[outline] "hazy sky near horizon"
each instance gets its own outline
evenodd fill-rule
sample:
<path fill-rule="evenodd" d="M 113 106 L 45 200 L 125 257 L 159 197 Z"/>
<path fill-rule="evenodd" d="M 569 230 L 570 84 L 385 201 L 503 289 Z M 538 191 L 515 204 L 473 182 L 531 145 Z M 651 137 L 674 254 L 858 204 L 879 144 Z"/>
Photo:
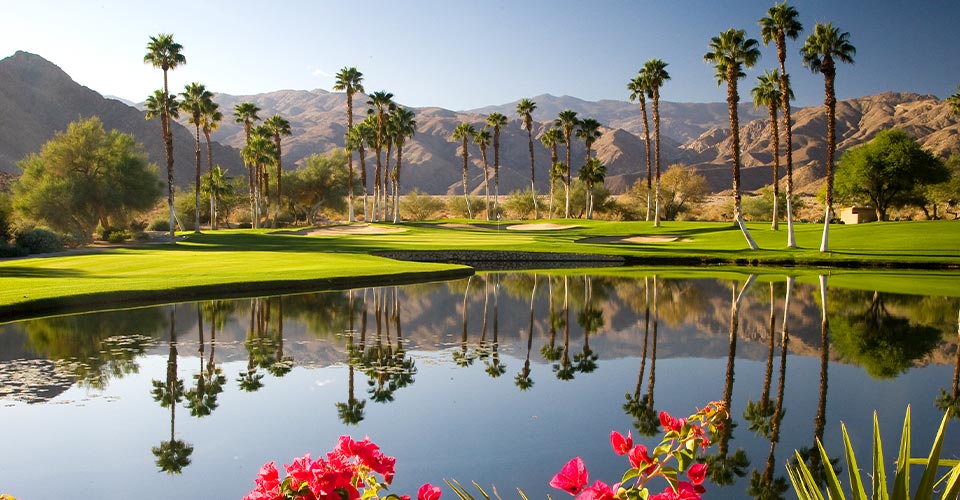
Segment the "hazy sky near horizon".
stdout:
<path fill-rule="evenodd" d="M 758 21 L 775 2 L 771 0 L 486 0 L 480 3 L 455 0 L 292 1 L 200 0 L 184 4 L 127 0 L 30 0 L 4 2 L 0 25 L 0 59 L 22 50 L 40 55 L 61 67 L 76 81 L 101 93 L 139 102 L 162 85 L 161 71 L 142 62 L 149 36 L 169 32 L 184 47 L 187 64 L 169 73 L 171 90 L 179 92 L 188 82 L 199 81 L 216 93 L 247 95 L 283 89 L 332 89 L 334 74 L 343 66 L 356 66 L 363 74 L 366 91 L 388 90 L 400 104 L 462 110 L 503 103 L 547 93 L 591 100 L 628 98 L 625 86 L 647 59 L 663 58 L 672 77 L 661 90 L 662 100 L 680 102 L 717 102 L 726 100 L 726 87 L 717 87 L 713 69 L 702 60 L 711 37 L 731 27 L 747 30 L 747 35 L 760 40 Z M 947 97 L 960 85 L 960 58 L 957 54 L 956 25 L 960 18 L 960 3 L 956 0 L 793 0 L 805 29 L 798 41 L 788 41 L 787 59 L 798 106 L 823 103 L 823 78 L 800 65 L 799 48 L 816 23 L 830 21 L 849 34 L 857 53 L 854 64 L 838 67 L 837 96 L 842 99 L 889 91 L 906 91 Z M 778 66 L 775 46 L 762 47 L 763 58 L 741 83 L 741 101 L 747 101 L 758 73 Z"/>

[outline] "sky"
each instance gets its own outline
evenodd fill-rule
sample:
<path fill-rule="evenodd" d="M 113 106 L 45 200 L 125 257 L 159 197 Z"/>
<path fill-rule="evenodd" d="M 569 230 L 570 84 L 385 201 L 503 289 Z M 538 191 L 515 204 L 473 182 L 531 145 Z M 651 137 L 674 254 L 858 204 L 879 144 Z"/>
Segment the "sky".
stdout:
<path fill-rule="evenodd" d="M 712 68 L 702 59 L 711 38 L 730 28 L 745 29 L 750 37 L 760 40 L 758 21 L 775 2 L 771 0 L 437 0 L 298 1 L 198 0 L 172 3 L 131 0 L 4 0 L 0 17 L 0 59 L 20 50 L 35 53 L 60 66 L 76 81 L 100 93 L 140 102 L 162 85 L 161 71 L 142 62 L 150 36 L 168 32 L 182 45 L 187 64 L 169 73 L 172 92 L 195 80 L 217 94 L 248 95 L 284 89 L 331 90 L 338 69 L 355 65 L 363 74 L 366 91 L 390 91 L 400 104 L 416 107 L 436 106 L 458 111 L 505 103 L 542 94 L 567 95 L 591 101 L 604 99 L 627 100 L 626 85 L 647 59 L 664 59 L 671 78 L 661 89 L 661 100 L 679 102 L 720 102 L 726 100 L 726 89 L 717 85 Z M 800 65 L 799 48 L 816 23 L 830 22 L 848 33 L 857 51 L 854 64 L 839 66 L 835 90 L 840 99 L 896 90 L 946 97 L 957 91 L 960 73 L 956 26 L 960 18 L 960 1 L 951 0 L 791 0 L 805 28 L 798 41 L 788 41 L 787 62 L 798 106 L 816 105 L 823 102 L 823 78 Z M 741 84 L 741 100 L 748 100 L 757 75 L 778 65 L 775 46 L 771 44 Z"/>

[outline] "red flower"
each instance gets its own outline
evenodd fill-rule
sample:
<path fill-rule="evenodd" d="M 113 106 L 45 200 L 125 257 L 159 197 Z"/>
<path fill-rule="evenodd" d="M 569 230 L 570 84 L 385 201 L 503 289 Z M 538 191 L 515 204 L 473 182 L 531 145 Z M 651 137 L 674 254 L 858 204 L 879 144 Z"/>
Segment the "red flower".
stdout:
<path fill-rule="evenodd" d="M 682 418 L 674 418 L 672 417 L 664 411 L 660 411 L 660 422 L 661 424 L 667 432 L 672 431 L 679 433 L 683 427 L 686 423 L 686 419 Z"/>
<path fill-rule="evenodd" d="M 275 462 L 269 462 L 261 467 L 255 480 L 256 488 L 243 498 L 245 500 L 282 500 L 282 496 L 279 488 L 280 483 L 278 470 Z"/>
<path fill-rule="evenodd" d="M 700 485 L 704 481 L 707 469 L 707 464 L 698 463 L 693 465 L 688 469 L 686 473 L 688 477 L 694 485 Z"/>
<path fill-rule="evenodd" d="M 647 448 L 642 445 L 638 445 L 629 451 L 628 458 L 633 468 L 640 469 L 645 473 L 653 466 L 653 459 L 649 456 Z"/>
<path fill-rule="evenodd" d="M 678 488 L 675 492 L 669 485 L 662 493 L 650 497 L 650 500 L 701 500 L 702 487 L 696 488 L 688 482 L 678 482 Z"/>
<path fill-rule="evenodd" d="M 576 495 L 581 492 L 588 481 L 588 473 L 582 460 L 580 457 L 575 457 L 566 464 L 559 473 L 554 476 L 549 484 L 554 487 L 566 491 L 572 495 Z"/>
<path fill-rule="evenodd" d="M 611 487 L 601 481 L 597 480 L 593 485 L 586 489 L 578 496 L 576 500 L 613 500 L 621 483 L 617 483 Z"/>
<path fill-rule="evenodd" d="M 419 488 L 417 496 L 418 500 L 438 500 L 442 493 L 441 489 L 439 487 L 431 485 L 430 483 L 425 483 Z"/>
<path fill-rule="evenodd" d="M 629 430 L 626 437 L 616 431 L 612 431 L 610 437 L 611 444 L 615 453 L 621 456 L 629 452 L 633 445 L 632 435 Z"/>

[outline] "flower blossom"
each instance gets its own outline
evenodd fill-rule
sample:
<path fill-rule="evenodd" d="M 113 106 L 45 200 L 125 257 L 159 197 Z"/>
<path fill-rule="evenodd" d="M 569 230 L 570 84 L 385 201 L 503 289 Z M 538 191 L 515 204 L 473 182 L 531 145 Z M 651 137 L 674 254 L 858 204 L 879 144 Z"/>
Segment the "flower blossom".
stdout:
<path fill-rule="evenodd" d="M 615 483 L 612 487 L 601 481 L 597 480 L 593 485 L 583 491 L 575 500 L 614 500 L 617 492 L 620 486 L 620 483 Z"/>
<path fill-rule="evenodd" d="M 647 448 L 642 445 L 637 445 L 628 453 L 628 458 L 632 467 L 640 470 L 645 474 L 649 473 L 655 466 L 653 459 L 649 456 Z"/>
<path fill-rule="evenodd" d="M 255 489 L 242 498 L 245 500 L 282 500 L 282 496 L 279 488 L 280 483 L 278 470 L 275 462 L 269 462 L 261 467 L 255 480 Z"/>
<path fill-rule="evenodd" d="M 419 488 L 417 496 L 418 500 L 438 500 L 442 493 L 440 487 L 433 485 L 429 483 L 425 483 Z"/>
<path fill-rule="evenodd" d="M 576 456 L 568 462 L 551 480 L 549 484 L 554 487 L 566 491 L 572 495 L 576 495 L 582 491 L 588 482 L 588 472 L 581 458 Z"/>
<path fill-rule="evenodd" d="M 693 485 L 697 486 L 701 485 L 705 478 L 706 473 L 707 469 L 707 464 L 698 463 L 693 465 L 688 469 L 686 473 L 688 477 Z"/>
<path fill-rule="evenodd" d="M 626 437 L 616 431 L 611 431 L 610 439 L 612 448 L 616 454 L 621 456 L 629 452 L 633 445 L 632 435 L 629 430 Z"/>
<path fill-rule="evenodd" d="M 660 411 L 660 422 L 661 424 L 667 432 L 672 432 L 671 431 L 679 433 L 682 429 L 686 423 L 686 419 L 682 418 L 676 418 L 672 417 L 664 411 Z"/>
<path fill-rule="evenodd" d="M 690 483 L 681 481 L 678 484 L 676 492 L 669 486 L 661 493 L 650 497 L 649 500 L 701 500 L 701 493 L 704 491 L 702 487 L 696 487 Z"/>

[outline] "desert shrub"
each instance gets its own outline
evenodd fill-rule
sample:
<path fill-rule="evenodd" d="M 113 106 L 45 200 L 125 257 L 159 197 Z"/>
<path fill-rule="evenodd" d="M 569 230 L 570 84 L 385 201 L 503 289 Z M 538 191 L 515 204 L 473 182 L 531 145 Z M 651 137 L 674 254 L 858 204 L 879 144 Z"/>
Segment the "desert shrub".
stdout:
<path fill-rule="evenodd" d="M 58 252 L 64 250 L 64 243 L 63 238 L 58 234 L 45 228 L 35 228 L 17 235 L 15 244 L 29 254 L 37 254 Z"/>
<path fill-rule="evenodd" d="M 534 196 L 530 189 L 527 189 L 514 191 L 509 194 L 504 202 L 500 207 L 510 219 L 522 220 L 532 218 L 535 212 Z M 546 207 L 544 207 L 540 197 L 537 196 L 536 202 L 539 207 L 541 212 L 546 212 Z"/>
<path fill-rule="evenodd" d="M 10 229 L 12 212 L 10 198 L 6 193 L 0 191 L 0 245 L 5 244 L 11 237 Z"/>
<path fill-rule="evenodd" d="M 436 218 L 437 213 L 441 211 L 444 207 L 444 203 L 436 197 L 426 194 L 414 189 L 404 196 L 401 200 L 401 213 L 406 219 L 417 221 L 427 220 Z"/>
<path fill-rule="evenodd" d="M 451 196 L 448 201 L 448 211 L 456 217 L 466 218 L 469 217 L 466 203 L 463 196 Z M 485 203 L 483 198 L 471 196 L 469 199 L 470 207 L 474 218 L 481 218 L 480 215 L 485 211 Z"/>
<path fill-rule="evenodd" d="M 107 241 L 111 243 L 121 243 L 125 241 L 129 240 L 133 238 L 130 232 L 126 230 L 122 229 L 110 231 L 108 238 L 107 236 Z"/>
<path fill-rule="evenodd" d="M 168 232 L 170 229 L 169 221 L 166 219 L 154 219 L 149 225 L 149 229 L 153 231 Z"/>
<path fill-rule="evenodd" d="M 140 219 L 135 219 L 130 222 L 129 227 L 130 231 L 135 234 L 144 232 L 148 226 L 148 221 Z"/>
<path fill-rule="evenodd" d="M 26 251 L 23 249 L 14 245 L 10 245 L 4 241 L 0 243 L 0 258 L 11 257 L 17 257 L 26 255 Z"/>

